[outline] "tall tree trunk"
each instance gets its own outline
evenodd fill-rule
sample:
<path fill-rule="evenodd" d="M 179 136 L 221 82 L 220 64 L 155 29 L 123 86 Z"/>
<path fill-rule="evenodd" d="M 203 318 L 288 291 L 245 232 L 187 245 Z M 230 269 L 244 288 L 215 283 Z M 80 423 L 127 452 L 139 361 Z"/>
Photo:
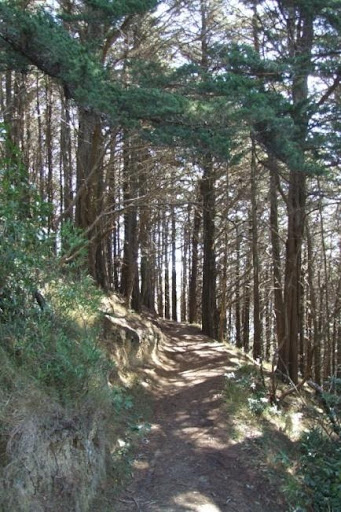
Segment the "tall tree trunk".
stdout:
<path fill-rule="evenodd" d="M 302 301 L 300 280 L 302 272 L 301 268 L 302 262 L 301 251 L 304 231 L 306 198 L 306 176 L 304 168 L 305 161 L 304 156 L 308 127 L 308 113 L 305 107 L 308 97 L 308 79 L 311 69 L 311 52 L 313 40 L 313 11 L 303 5 L 296 8 L 294 2 L 289 2 L 287 17 L 289 52 L 293 62 L 292 99 L 294 107 L 292 115 L 295 127 L 295 146 L 292 150 L 297 151 L 296 161 L 291 163 L 289 179 L 288 204 L 288 227 L 286 247 L 285 288 L 285 307 L 287 327 L 285 342 L 281 351 L 279 365 L 282 372 L 287 373 L 295 385 L 298 381 L 298 364 L 299 344 L 301 300 Z"/>
<path fill-rule="evenodd" d="M 303 237 L 305 218 L 306 182 L 306 177 L 304 172 L 296 171 L 291 171 L 290 174 L 288 204 L 288 233 L 286 245 L 285 293 L 285 306 L 287 325 L 288 329 L 286 341 L 280 353 L 280 369 L 285 375 L 287 372 L 291 380 L 296 384 L 298 380 L 298 363 L 299 345 L 301 298 L 301 287 L 300 283 L 301 275 L 301 252 Z"/>
<path fill-rule="evenodd" d="M 274 300 L 275 322 L 277 344 L 278 364 L 280 371 L 286 374 L 286 370 L 284 360 L 282 359 L 285 346 L 286 346 L 286 323 L 284 302 L 282 277 L 280 240 L 278 216 L 278 198 L 279 176 L 276 160 L 274 156 L 270 154 L 267 163 L 270 174 L 270 229 L 272 253 L 273 278 L 274 290 Z"/>
<path fill-rule="evenodd" d="M 237 346 L 243 347 L 244 352 L 249 352 L 250 332 L 250 316 L 251 294 L 251 276 L 248 270 L 251 265 L 251 253 L 249 250 L 246 258 L 245 269 L 246 273 L 244 287 L 241 314 L 240 311 L 240 304 L 236 313 L 240 317 L 241 315 L 241 324 L 242 330 L 241 334 L 238 334 L 237 340 L 238 344 Z M 240 298 L 238 296 L 238 302 L 240 302 Z M 240 326 L 238 328 L 240 331 Z M 240 325 L 240 319 L 239 322 Z"/>
<path fill-rule="evenodd" d="M 307 268 L 308 286 L 309 302 L 310 306 L 309 311 L 309 323 L 311 323 L 312 327 L 310 334 L 311 335 L 308 339 L 306 364 L 305 365 L 305 375 L 313 377 L 315 381 L 319 384 L 321 383 L 321 378 L 320 341 L 320 337 L 318 321 L 318 315 L 317 302 L 314 284 L 313 253 L 313 243 L 308 220 L 307 218 L 306 223 L 307 257 Z M 313 368 L 313 360 L 314 362 L 314 371 Z"/>
<path fill-rule="evenodd" d="M 138 275 L 137 263 L 138 257 L 138 225 L 136 200 L 138 192 L 138 188 L 136 166 L 133 143 L 130 135 L 126 133 L 124 141 L 123 157 L 124 161 L 123 174 L 123 198 L 125 210 L 124 217 L 124 243 L 121 288 L 121 292 L 125 299 L 127 308 L 133 307 L 137 311 L 139 308 L 139 301 L 136 291 L 134 292 L 137 283 L 136 278 Z"/>
<path fill-rule="evenodd" d="M 169 257 L 168 253 L 169 233 L 169 220 L 164 212 L 163 221 L 163 243 L 164 265 L 164 288 L 165 286 L 164 294 L 165 292 L 164 299 L 164 315 L 166 319 L 170 319 L 170 291 L 169 268 Z"/>
<path fill-rule="evenodd" d="M 272 303 L 273 297 L 271 293 L 265 298 L 265 360 L 270 362 L 271 352 L 271 347 L 272 343 L 271 343 L 273 336 L 273 327 L 272 329 L 273 323 L 272 319 L 273 305 L 273 301 Z M 266 282 L 271 281 L 270 272 L 270 268 L 268 268 L 266 272 Z"/>
<path fill-rule="evenodd" d="M 162 218 L 160 210 L 158 210 L 157 219 L 157 230 L 156 234 L 157 238 L 157 245 L 156 243 L 157 249 L 157 307 L 158 315 L 162 317 L 164 316 L 164 301 L 163 278 L 163 271 L 164 267 L 163 262 L 163 231 Z"/>
<path fill-rule="evenodd" d="M 37 73 L 36 84 L 36 101 L 37 119 L 38 129 L 37 150 L 35 155 L 36 159 L 36 180 L 38 184 L 40 196 L 43 201 L 46 201 L 45 186 L 44 164 L 43 151 L 43 130 L 42 115 L 40 95 L 41 94 L 39 76 Z"/>
<path fill-rule="evenodd" d="M 198 273 L 198 252 L 199 236 L 202 216 L 198 205 L 196 205 L 194 211 L 193 229 L 191 247 L 192 247 L 191 260 L 191 271 L 189 285 L 189 323 L 196 323 L 198 320 L 198 306 L 197 299 L 198 285 L 197 281 Z"/>
<path fill-rule="evenodd" d="M 141 282 L 141 301 L 143 306 L 153 311 L 155 310 L 154 297 L 154 288 L 155 258 L 152 237 L 153 234 L 151 229 L 150 214 L 148 207 L 142 207 L 140 210 L 140 236 L 141 258 L 140 268 Z"/>
<path fill-rule="evenodd" d="M 182 262 L 182 275 L 181 298 L 181 321 L 186 323 L 187 317 L 187 298 L 188 276 L 188 260 L 189 242 L 190 244 L 189 235 L 189 228 L 191 217 L 191 205 L 188 206 L 187 217 L 184 227 L 183 232 L 183 239 Z"/>
<path fill-rule="evenodd" d="M 52 85 L 50 80 L 46 79 L 45 93 L 46 97 L 46 118 L 45 122 L 46 126 L 46 164 L 48 173 L 47 178 L 47 185 L 46 189 L 47 193 L 47 199 L 49 204 L 52 205 L 54 200 L 54 190 L 53 161 L 53 131 L 52 108 Z M 53 228 L 53 220 L 52 218 L 53 212 L 52 208 L 49 213 L 48 220 L 48 229 L 50 232 Z"/>
<path fill-rule="evenodd" d="M 236 227 L 236 279 L 235 283 L 236 288 L 235 309 L 235 322 L 236 336 L 235 334 L 236 346 L 239 348 L 241 348 L 243 344 L 242 338 L 241 327 L 241 309 L 240 288 L 241 284 L 240 275 L 240 262 L 241 236 L 239 224 L 237 222 Z"/>
<path fill-rule="evenodd" d="M 257 206 L 257 187 L 256 150 L 256 145 L 252 137 L 251 173 L 251 205 L 252 209 L 251 213 L 252 249 L 253 273 L 253 300 L 254 304 L 253 313 L 254 333 L 253 346 L 253 359 L 262 358 L 262 325 L 261 321 L 260 290 L 260 282 L 259 277 L 260 267 L 258 251 L 258 229 Z"/>
<path fill-rule="evenodd" d="M 171 212 L 171 237 L 172 271 L 172 320 L 177 321 L 177 293 L 176 258 L 176 226 L 175 209 L 172 205 Z"/>
<path fill-rule="evenodd" d="M 324 320 L 323 333 L 323 345 L 324 349 L 323 360 L 323 378 L 328 379 L 331 375 L 332 352 L 332 348 L 330 326 L 331 319 L 329 303 L 330 299 L 330 294 L 329 277 L 327 257 L 327 250 L 325 240 L 325 229 L 321 196 L 320 196 L 318 205 L 319 209 L 319 216 L 320 230 L 322 254 L 322 264 L 324 281 L 323 292 L 321 291 L 323 295 L 325 306 L 323 316 Z M 321 185 L 319 179 L 319 191 L 321 195 Z"/>
<path fill-rule="evenodd" d="M 336 330 L 336 337 L 337 357 L 337 367 L 336 376 L 339 378 L 341 378 L 341 319 L 339 314 L 339 324 Z"/>
<path fill-rule="evenodd" d="M 153 238 L 154 232 L 152 227 L 151 210 L 149 205 L 144 202 L 140 207 L 139 211 L 140 225 L 140 230 L 139 243 L 141 251 L 140 271 L 141 281 L 141 304 L 152 311 L 155 311 L 154 297 L 155 291 L 155 250 Z M 139 184 L 140 196 L 145 197 L 148 193 L 148 172 L 149 152 L 147 147 L 143 147 L 139 153 L 139 176 L 140 174 Z"/>
<path fill-rule="evenodd" d="M 306 348 L 305 331 L 305 309 L 305 288 L 304 284 L 306 280 L 305 271 L 305 262 L 303 257 L 303 261 L 301 265 L 301 275 L 299 281 L 299 295 L 300 299 L 299 308 L 299 329 L 298 338 L 299 356 L 298 354 L 299 362 L 299 371 L 301 375 L 305 375 L 305 363 L 307 347 Z"/>
<path fill-rule="evenodd" d="M 222 265 L 222 272 L 220 286 L 221 297 L 220 306 L 219 318 L 218 335 L 218 340 L 223 341 L 226 334 L 226 326 L 227 320 L 226 316 L 227 312 L 227 284 L 228 262 L 228 240 L 227 233 L 225 230 L 224 243 L 224 249 Z"/>
<path fill-rule="evenodd" d="M 77 184 L 78 196 L 76 202 L 75 222 L 77 226 L 85 230 L 89 239 L 88 252 L 88 266 L 89 272 L 100 286 L 106 289 L 107 285 L 105 254 L 103 247 L 105 241 L 102 234 L 100 218 L 103 208 L 103 195 L 104 191 L 103 174 L 103 139 L 100 120 L 97 115 L 80 108 L 79 115 L 79 123 L 77 157 Z"/>
<path fill-rule="evenodd" d="M 65 212 L 64 219 L 73 220 L 73 210 L 72 203 L 73 199 L 72 180 L 73 179 L 72 172 L 72 149 L 70 127 L 71 121 L 69 101 L 62 94 L 61 103 L 62 114 L 60 130 L 60 146 L 61 156 L 62 178 L 63 185 L 62 196 L 62 203 L 63 213 Z"/>
<path fill-rule="evenodd" d="M 204 334 L 213 338 L 217 337 L 217 320 L 216 297 L 216 266 L 215 243 L 215 180 L 212 156 L 207 154 L 203 163 L 203 176 L 201 186 L 203 205 L 203 277 L 202 300 L 202 330 Z"/>

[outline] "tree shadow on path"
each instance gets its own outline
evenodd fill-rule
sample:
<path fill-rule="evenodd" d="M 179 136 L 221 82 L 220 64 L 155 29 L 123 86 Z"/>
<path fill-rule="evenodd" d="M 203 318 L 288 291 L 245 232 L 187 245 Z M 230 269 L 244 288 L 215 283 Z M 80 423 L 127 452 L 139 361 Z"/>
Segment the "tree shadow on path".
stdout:
<path fill-rule="evenodd" d="M 277 488 L 272 488 L 263 470 L 251 461 L 250 448 L 252 439 L 261 433 L 250 432 L 250 437 L 241 443 L 234 442 L 229 436 L 227 412 L 223 402 L 224 372 L 233 370 L 238 364 L 235 353 L 221 344 L 213 342 L 201 334 L 199 330 L 186 325 L 167 322 L 162 326 L 168 340 L 163 351 L 167 357 L 163 365 L 150 372 L 149 377 L 152 383 L 155 419 L 149 437 L 144 440 L 134 463 L 134 478 L 124 494 L 116 501 L 114 510 L 121 512 L 138 510 L 142 512 L 214 512 L 227 511 L 250 512 L 274 512 L 287 510 Z"/>

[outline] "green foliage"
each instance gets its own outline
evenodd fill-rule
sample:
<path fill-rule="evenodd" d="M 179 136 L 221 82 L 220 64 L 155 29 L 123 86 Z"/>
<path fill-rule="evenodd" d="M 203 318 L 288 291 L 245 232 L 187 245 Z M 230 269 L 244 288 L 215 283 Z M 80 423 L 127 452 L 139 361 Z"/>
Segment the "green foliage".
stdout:
<path fill-rule="evenodd" d="M 192 88 L 192 96 L 202 92 L 200 83 L 196 84 L 197 72 L 191 68 L 173 74 L 175 78 L 181 78 L 179 94 L 173 89 L 169 93 L 165 70 L 159 79 L 155 70 L 153 82 L 145 79 L 141 73 L 141 62 L 133 76 L 140 79 L 129 86 L 111 78 L 109 71 L 105 69 L 89 46 L 70 36 L 59 19 L 51 15 L 42 9 L 34 12 L 20 10 L 7 3 L 0 3 L 0 35 L 9 47 L 13 48 L 22 56 L 52 77 L 61 81 L 67 95 L 75 100 L 78 105 L 103 117 L 113 126 L 119 125 L 136 130 L 155 144 L 178 145 L 195 153 L 205 154 L 209 152 L 218 158 L 228 159 L 230 155 L 231 137 L 236 130 L 236 124 L 231 123 L 229 115 L 229 102 L 215 98 L 210 101 L 204 93 L 202 100 L 194 100 L 185 94 Z M 143 11 L 154 6 L 155 1 L 110 2 L 102 0 L 95 0 L 87 3 L 90 10 L 89 15 L 111 12 L 116 16 Z"/>
<path fill-rule="evenodd" d="M 34 188 L 30 186 L 26 171 L 16 151 L 11 145 L 10 141 L 6 139 L 4 146 L 5 155 L 1 162 L 0 175 L 0 233 L 1 237 L 0 252 L 0 258 L 2 263 L 0 271 L 0 322 L 12 315 L 22 315 L 32 307 L 33 295 L 39 284 L 38 269 L 45 265 L 47 259 L 51 253 L 51 241 L 46 236 L 46 220 L 50 207 L 42 202 Z M 1 134 L 6 138 L 4 126 Z"/>
<path fill-rule="evenodd" d="M 25 73 L 27 73 L 29 66 L 29 61 L 24 57 L 17 54 L 10 45 L 3 41 L 0 41 L 0 71 L 2 72 L 8 70 L 13 70 Z"/>
<path fill-rule="evenodd" d="M 290 510 L 297 512 L 306 512 L 310 511 L 319 512 L 339 512 L 341 500 L 341 440 L 332 433 L 334 429 L 330 427 L 330 435 L 326 435 L 326 426 L 323 431 L 319 428 L 313 427 L 302 435 L 295 445 L 295 450 L 283 433 L 277 436 L 273 444 L 274 431 L 269 438 L 266 434 L 268 424 L 266 419 L 282 412 L 282 420 L 290 420 L 290 411 L 277 411 L 269 402 L 258 369 L 254 365 L 246 364 L 234 371 L 226 374 L 225 397 L 229 408 L 229 412 L 237 416 L 239 422 L 252 421 L 252 415 L 258 418 L 257 429 L 260 425 L 258 417 L 262 417 L 262 428 L 264 435 L 260 440 L 262 451 L 262 460 L 270 458 L 275 468 L 276 478 L 283 478 L 282 489 L 290 506 Z M 340 379 L 334 379 L 330 384 L 335 393 L 323 393 L 323 398 L 332 411 L 333 421 L 337 422 L 341 416 L 341 406 L 340 396 L 336 393 L 340 386 Z M 329 423 L 330 418 L 326 417 L 325 426 Z"/>
<path fill-rule="evenodd" d="M 225 375 L 227 383 L 232 383 L 236 386 L 242 389 L 245 389 L 251 393 L 257 392 L 258 393 L 263 387 L 260 381 L 260 377 L 259 373 L 257 369 L 254 365 L 250 364 L 243 364 L 237 369 L 236 373 L 232 372 Z"/>
<path fill-rule="evenodd" d="M 286 486 L 285 492 L 296 510 L 310 510 L 322 512 L 326 511 L 337 512 L 340 510 L 341 497 L 341 446 L 340 442 L 328 437 L 319 428 L 315 428 L 303 435 L 299 443 L 300 453 L 298 460 L 298 467 L 295 484 L 292 480 L 290 486 Z"/>
<path fill-rule="evenodd" d="M 113 401 L 115 408 L 117 412 L 121 412 L 124 410 L 128 410 L 132 409 L 133 405 L 133 402 L 131 397 L 125 388 L 118 386 L 117 385 L 113 391 Z"/>
<path fill-rule="evenodd" d="M 95 22 L 104 21 L 107 23 L 113 24 L 127 15 L 143 13 L 156 7 L 158 0 L 86 0 L 83 2 L 84 8 L 83 12 L 75 15 L 62 12 L 59 14 L 60 18 L 66 21 L 80 21 Z"/>
<path fill-rule="evenodd" d="M 110 478 L 110 487 L 118 485 L 129 471 L 130 440 L 140 434 L 140 420 L 133 406 L 133 398 L 124 387 L 113 385 L 116 373 L 115 365 L 100 346 L 102 318 L 100 308 L 103 296 L 93 281 L 83 270 L 86 247 L 83 234 L 66 222 L 57 236 L 47 230 L 49 207 L 42 203 L 36 190 L 30 184 L 19 154 L 11 143 L 5 127 L 1 126 L 2 157 L 0 161 L 0 257 L 2 264 L 0 268 L 0 357 L 1 361 L 0 384 L 0 448 L 5 453 L 8 440 L 12 438 L 12 449 L 0 463 L 0 510 L 23 509 L 9 504 L 20 498 L 20 486 L 4 485 L 6 478 L 11 478 L 9 468 L 16 467 L 24 489 L 26 480 L 33 477 L 22 462 L 21 438 L 30 438 L 28 453 L 34 445 L 35 455 L 45 457 L 51 431 L 57 439 L 65 425 L 66 447 L 72 436 L 75 443 L 88 437 L 94 452 L 83 460 L 84 451 L 75 452 L 74 462 L 83 479 L 89 478 L 89 466 L 94 472 L 93 481 L 98 485 L 97 473 L 103 481 Z M 41 470 L 38 481 L 50 481 L 48 462 Z M 69 502 L 80 494 L 76 484 L 73 491 L 67 490 Z M 117 443 L 118 430 L 122 438 L 122 446 L 112 449 Z M 48 484 L 42 483 L 45 500 Z M 71 423 L 77 432 L 67 430 Z M 88 495 L 92 500 L 94 490 L 90 489 Z M 92 429 L 96 434 L 96 442 L 92 437 Z M 73 254 L 71 264 L 67 259 Z M 29 504 L 30 496 L 24 498 Z"/>
<path fill-rule="evenodd" d="M 78 22 L 99 25 L 103 28 L 112 28 L 119 20 L 136 13 L 140 14 L 157 7 L 157 0 L 132 0 L 128 1 L 100 0 L 85 0 L 75 14 L 62 11 L 53 16 L 43 9 L 21 9 L 9 2 L 0 2 L 0 33 L 9 62 L 17 54 L 19 67 L 31 62 L 44 72 L 61 81 L 67 95 L 75 100 L 78 105 L 103 117 L 112 126 L 119 125 L 136 130 L 156 144 L 176 145 L 193 153 L 204 155 L 208 152 L 218 159 L 229 160 L 233 144 L 241 130 L 253 130 L 259 143 L 291 169 L 312 173 L 322 173 L 340 149 L 340 133 L 331 125 L 330 116 L 314 95 L 294 104 L 291 96 L 292 78 L 298 72 L 306 73 L 312 66 L 308 55 L 292 56 L 283 42 L 283 34 L 269 29 L 268 38 L 280 37 L 279 47 L 284 44 L 283 51 L 278 55 L 265 58 L 251 46 L 246 44 L 217 44 L 210 49 L 210 60 L 213 71 L 205 72 L 192 65 L 173 70 L 154 62 L 133 61 L 128 63 L 133 81 L 129 86 L 113 78 L 97 58 L 96 52 L 100 46 L 100 41 L 83 43 L 68 33 L 62 20 L 66 20 L 69 27 Z M 302 0 L 293 7 L 304 12 L 308 9 L 321 29 L 316 40 L 316 54 L 324 57 L 314 59 L 314 74 L 322 80 L 336 77 L 339 67 L 337 52 L 333 51 L 340 39 L 338 15 L 340 8 L 336 1 L 327 2 Z M 333 119 L 339 119 L 338 106 Z"/>
<path fill-rule="evenodd" d="M 85 250 L 84 237 L 68 223 L 64 225 L 57 239 L 62 241 L 59 256 L 55 255 L 56 238 L 54 234 L 49 234 L 47 228 L 48 206 L 42 202 L 36 190 L 29 183 L 26 170 L 21 161 L 20 156 L 11 143 L 4 126 L 1 127 L 3 156 L 0 168 L 0 257 L 2 264 L 0 270 L 0 333 L 2 341 L 2 349 L 6 355 L 8 376 L 1 384 L 10 386 L 16 374 L 42 388 L 62 402 L 77 399 L 100 390 L 108 394 L 108 398 L 114 405 L 114 398 L 107 384 L 107 375 L 113 366 L 104 355 L 97 342 L 99 331 L 99 312 L 102 295 L 90 277 L 81 271 Z M 64 256 L 77 250 L 77 256 L 71 264 L 63 264 Z"/>
<path fill-rule="evenodd" d="M 81 414 L 78 436 L 83 439 L 92 424 L 98 428 L 99 446 L 108 451 L 102 462 L 106 466 L 97 468 L 103 477 L 104 472 L 118 485 L 130 472 L 128 461 L 133 440 L 145 431 L 145 407 L 135 408 L 133 392 L 113 383 L 116 373 L 115 366 L 100 346 L 102 316 L 100 312 L 103 295 L 89 275 L 85 275 L 83 262 L 86 255 L 86 246 L 83 235 L 70 224 L 66 222 L 57 236 L 46 229 L 49 207 L 42 203 L 35 189 L 30 184 L 19 154 L 11 144 L 6 129 L 2 126 L 2 158 L 0 162 L 0 256 L 2 263 L 0 270 L 1 307 L 0 314 L 0 357 L 1 361 L 0 384 L 0 445 L 3 451 L 13 431 L 26 433 L 26 422 L 22 418 L 29 418 L 30 425 L 44 425 L 33 429 L 32 436 L 45 436 L 46 422 L 52 424 L 68 423 L 70 418 L 76 417 L 75 426 Z M 0 509 L 4 499 L 10 499 L 17 491 L 13 489 L 0 495 Z M 10 456 L 0 464 L 0 473 L 7 464 L 21 464 Z M 50 412 L 40 402 L 51 404 Z M 74 255 L 71 263 L 67 263 L 69 254 Z M 23 468 L 23 478 L 29 477 Z M 84 473 L 90 469 L 85 465 Z M 115 443 L 119 446 L 112 450 Z"/>
<path fill-rule="evenodd" d="M 239 402 L 239 406 L 253 415 L 258 416 L 262 415 L 270 406 L 270 405 L 267 395 L 267 391 L 263 385 L 259 371 L 254 365 L 246 364 L 239 367 L 237 371 L 226 374 L 225 393 L 226 399 L 230 406 L 234 403 Z"/>
<path fill-rule="evenodd" d="M 6 332 L 12 341 L 11 348 L 12 359 L 18 370 L 32 379 L 39 388 L 44 388 L 47 393 L 52 395 L 62 403 L 74 403 L 87 394 L 106 387 L 106 374 L 112 366 L 94 341 L 94 332 L 89 331 L 86 336 L 84 332 L 72 330 L 70 325 L 56 320 L 48 314 L 43 314 L 36 318 L 32 315 L 27 319 L 7 327 Z"/>

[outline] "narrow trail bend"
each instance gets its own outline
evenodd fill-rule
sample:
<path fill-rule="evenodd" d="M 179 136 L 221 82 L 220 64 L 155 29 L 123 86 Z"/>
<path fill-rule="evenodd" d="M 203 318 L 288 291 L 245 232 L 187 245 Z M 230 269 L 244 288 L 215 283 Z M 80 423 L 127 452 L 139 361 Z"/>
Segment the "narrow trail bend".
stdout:
<path fill-rule="evenodd" d="M 250 454 L 245 444 L 229 439 L 227 425 L 227 413 L 222 396 L 225 371 L 232 371 L 237 361 L 233 361 L 234 354 L 221 344 L 210 340 L 201 334 L 198 328 L 171 322 L 163 322 L 161 326 L 167 338 L 163 364 L 151 371 L 150 376 L 153 380 L 154 408 L 154 418 L 150 434 L 140 448 L 135 460 L 133 480 L 125 491 L 115 502 L 115 512 L 226 512 L 276 512 L 285 510 L 277 489 L 273 488 L 255 465 L 249 463 Z"/>

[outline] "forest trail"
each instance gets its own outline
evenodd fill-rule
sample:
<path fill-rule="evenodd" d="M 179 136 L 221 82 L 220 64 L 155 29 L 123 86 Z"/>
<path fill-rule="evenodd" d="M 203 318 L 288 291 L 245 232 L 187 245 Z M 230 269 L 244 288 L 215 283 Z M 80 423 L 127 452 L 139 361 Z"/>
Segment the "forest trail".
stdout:
<path fill-rule="evenodd" d="M 163 355 L 163 364 L 149 371 L 148 380 L 153 380 L 154 416 L 151 431 L 139 448 L 134 465 L 132 481 L 126 490 L 115 502 L 115 512 L 226 512 L 274 512 L 286 510 L 278 490 L 272 486 L 252 458 L 252 446 L 244 442 L 240 443 L 229 438 L 227 412 L 223 402 L 224 373 L 232 371 L 238 363 L 235 353 L 221 344 L 210 340 L 201 334 L 199 329 L 188 325 L 162 321 L 160 326 L 167 337 Z M 250 438 L 256 434 L 250 431 Z"/>

